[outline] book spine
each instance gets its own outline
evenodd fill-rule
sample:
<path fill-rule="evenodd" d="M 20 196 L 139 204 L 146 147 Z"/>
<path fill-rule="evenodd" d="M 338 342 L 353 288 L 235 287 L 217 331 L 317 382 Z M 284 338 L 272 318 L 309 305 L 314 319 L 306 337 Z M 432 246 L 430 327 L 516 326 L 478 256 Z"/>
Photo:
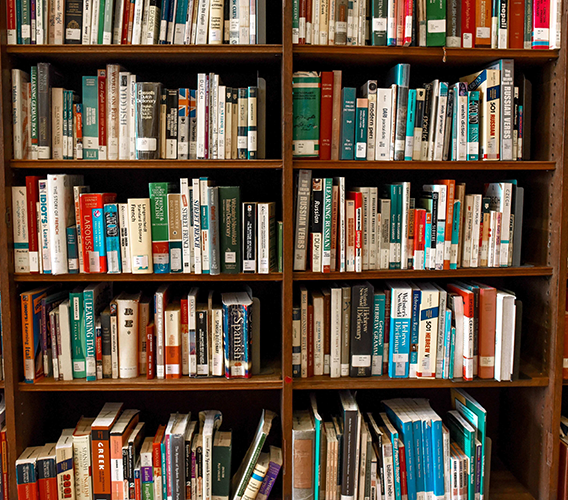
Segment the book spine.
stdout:
<path fill-rule="evenodd" d="M 550 47 L 550 0 L 533 0 L 532 23 L 532 49 L 549 49 Z"/>
<path fill-rule="evenodd" d="M 353 160 L 355 156 L 354 152 L 355 142 L 356 105 L 356 88 L 342 88 L 342 100 L 343 104 L 341 129 L 340 148 L 340 160 Z"/>
<path fill-rule="evenodd" d="M 89 160 L 95 160 L 99 159 L 99 152 L 98 103 L 98 96 L 97 77 L 90 77 L 84 76 L 82 81 L 83 113 L 84 118 L 83 123 L 83 158 Z M 40 122 L 40 144 L 41 142 L 41 120 Z"/>
<path fill-rule="evenodd" d="M 180 191 L 181 199 L 180 203 L 181 213 L 181 230 L 182 252 L 182 267 L 183 273 L 192 273 L 192 236 L 191 231 L 192 227 L 191 214 L 191 189 L 187 178 L 182 178 L 180 181 Z"/>
<path fill-rule="evenodd" d="M 118 204 L 104 204 L 105 241 L 108 273 L 122 273 L 122 262 L 121 255 L 118 213 Z"/>
<path fill-rule="evenodd" d="M 169 246 L 168 235 L 168 205 L 167 198 L 169 187 L 169 183 L 149 183 L 152 229 L 152 250 L 153 272 L 162 274 L 170 272 Z"/>
<path fill-rule="evenodd" d="M 128 199 L 128 205 L 129 223 L 128 227 L 130 243 L 131 269 L 133 274 L 148 274 L 152 273 L 153 262 L 152 255 L 151 227 L 150 216 L 150 199 Z"/>
<path fill-rule="evenodd" d="M 107 71 L 102 69 L 97 71 L 98 91 L 98 135 L 99 155 L 98 159 L 106 160 L 108 151 L 107 142 L 107 121 L 106 123 L 107 109 L 106 104 L 107 96 L 106 92 L 107 86 Z M 101 28 L 99 25 L 99 31 Z"/>
<path fill-rule="evenodd" d="M 257 271 L 257 246 L 256 242 L 257 234 L 257 203 L 243 203 L 242 213 L 243 221 L 242 227 L 243 235 L 243 272 L 249 272 L 253 273 Z"/>
<path fill-rule="evenodd" d="M 128 203 L 120 203 L 118 206 L 119 228 L 120 242 L 121 267 L 123 273 L 132 273 L 129 227 Z"/>

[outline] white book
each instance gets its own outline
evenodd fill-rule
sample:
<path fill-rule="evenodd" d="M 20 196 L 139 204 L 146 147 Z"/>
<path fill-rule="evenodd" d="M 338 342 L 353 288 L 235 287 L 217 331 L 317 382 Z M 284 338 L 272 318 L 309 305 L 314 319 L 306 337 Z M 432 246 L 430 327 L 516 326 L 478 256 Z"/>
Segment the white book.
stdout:
<path fill-rule="evenodd" d="M 257 254 L 258 256 L 258 274 L 268 274 L 271 270 L 272 265 L 275 261 L 275 213 L 275 202 L 258 203 L 257 208 L 258 219 L 257 226 L 258 238 L 257 236 L 258 244 Z"/>
<path fill-rule="evenodd" d="M 87 45 L 91 44 L 91 28 L 92 12 L 92 8 L 93 0 L 83 0 L 83 9 L 82 14 L 83 14 L 82 37 L 82 44 Z"/>
<path fill-rule="evenodd" d="M 214 307 L 212 310 L 211 328 L 212 326 L 212 353 L 211 376 L 224 376 L 224 363 L 223 340 L 223 311 L 221 307 Z"/>
<path fill-rule="evenodd" d="M 122 292 L 116 299 L 117 306 L 119 369 L 119 378 L 124 379 L 134 378 L 138 376 L 138 336 L 139 304 L 142 293 L 130 294 Z"/>
<path fill-rule="evenodd" d="M 27 199 L 26 186 L 12 186 L 12 205 L 13 221 L 14 257 L 15 273 L 30 273 L 29 245 L 28 225 L 27 212 Z"/>
<path fill-rule="evenodd" d="M 90 500 L 92 496 L 91 463 L 92 465 L 91 444 L 91 428 L 94 418 L 90 418 L 82 417 L 74 431 L 73 436 L 73 457 L 76 500 Z"/>
<path fill-rule="evenodd" d="M 131 263 L 129 231 L 128 203 L 119 203 L 118 205 L 120 244 L 122 273 L 132 273 Z"/>
<path fill-rule="evenodd" d="M 497 381 L 510 381 L 512 377 L 512 354 L 514 353 L 516 312 L 515 295 L 499 290 L 497 291 L 496 314 L 495 349 L 495 363 L 494 376 Z"/>
<path fill-rule="evenodd" d="M 118 160 L 119 142 L 119 99 L 122 100 L 122 93 L 123 91 L 122 82 L 119 78 L 120 74 L 120 66 L 115 64 L 109 64 L 107 67 L 107 74 L 106 101 L 107 107 L 106 111 L 107 121 L 107 156 L 108 160 Z M 127 83 L 127 76 L 125 80 Z"/>
<path fill-rule="evenodd" d="M 154 297 L 155 301 L 155 313 L 154 318 L 156 342 L 156 347 L 155 351 L 156 359 L 156 377 L 159 379 L 165 379 L 165 312 L 170 294 L 169 291 L 169 285 L 162 285 L 157 290 Z"/>
<path fill-rule="evenodd" d="M 561 49 L 562 27 L 562 0 L 551 0 L 550 5 L 550 20 L 549 43 L 549 49 Z"/>
<path fill-rule="evenodd" d="M 328 24 L 329 30 L 328 41 L 328 45 L 335 45 L 335 32 L 336 10 L 336 0 L 329 0 L 329 17 Z"/>
<path fill-rule="evenodd" d="M 129 223 L 128 227 L 131 259 L 131 270 L 133 274 L 151 274 L 153 271 L 152 248 L 150 211 L 150 202 L 149 198 L 141 198 L 137 199 L 128 199 L 128 211 Z"/>
<path fill-rule="evenodd" d="M 464 205 L 461 209 L 464 213 L 463 219 L 464 223 L 463 234 L 463 239 L 462 258 L 461 267 L 468 268 L 466 267 L 471 267 L 472 243 L 473 219 L 473 195 L 465 195 Z M 493 227 L 490 231 L 490 235 L 494 234 Z M 491 244 L 491 236 L 490 238 L 490 246 Z"/>
<path fill-rule="evenodd" d="M 129 107 L 130 103 L 129 98 L 129 72 L 119 72 L 119 99 L 118 122 L 118 160 L 126 160 L 130 159 L 130 134 Z M 118 3 L 122 3 L 119 0 Z"/>
<path fill-rule="evenodd" d="M 195 44 L 207 44 L 208 40 L 207 39 L 209 22 L 210 0 L 199 0 L 197 15 L 196 37 Z"/>
<path fill-rule="evenodd" d="M 92 0 L 92 4 L 91 13 L 92 11 L 91 19 L 90 42 L 91 45 L 98 45 L 98 32 L 100 12 L 100 0 Z"/>
<path fill-rule="evenodd" d="M 420 160 L 422 148 L 422 123 L 415 123 L 414 130 L 413 139 L 413 143 L 412 160 L 416 161 Z M 418 109 L 419 102 L 420 104 L 421 102 L 424 107 L 425 99 L 425 88 L 417 88 L 416 91 L 416 109 Z"/>
<path fill-rule="evenodd" d="M 249 0 L 239 0 L 238 8 L 239 24 L 239 44 L 249 44 L 250 40 L 250 11 Z"/>
<path fill-rule="evenodd" d="M 390 255 L 390 229 L 391 199 L 379 199 L 381 220 L 380 225 L 380 231 L 378 240 L 379 244 L 378 267 L 380 269 L 389 269 Z"/>
<path fill-rule="evenodd" d="M 422 311 L 437 311 L 439 304 L 439 291 L 435 286 L 430 283 L 420 283 L 421 295 L 420 312 L 421 310 L 419 329 L 418 360 L 417 372 L 416 373 L 417 378 L 435 378 L 436 370 L 438 327 L 438 317 L 433 315 L 430 319 L 426 314 L 422 316 Z"/>
<path fill-rule="evenodd" d="M 192 241 L 192 235 L 190 234 L 191 226 L 190 222 L 191 218 L 190 190 L 188 178 L 181 178 L 180 181 L 181 207 L 182 251 L 182 265 L 183 273 L 191 273 L 192 267 L 191 255 Z"/>
<path fill-rule="evenodd" d="M 135 132 L 136 128 L 136 83 L 137 79 L 135 74 L 128 74 L 128 114 L 127 118 L 128 122 L 128 132 L 130 140 L 129 147 L 129 159 L 136 159 L 136 136 Z"/>
<path fill-rule="evenodd" d="M 438 115 L 438 101 L 440 89 L 440 84 L 439 80 L 433 80 L 431 83 L 430 119 L 428 126 L 428 142 L 423 141 L 422 146 L 421 161 L 430 161 L 434 159 L 434 147 L 436 128 L 436 118 Z"/>
<path fill-rule="evenodd" d="M 427 192 L 438 192 L 437 213 L 437 221 L 432 221 L 432 225 L 436 223 L 437 236 L 436 247 L 436 251 L 432 254 L 435 259 L 435 266 L 430 266 L 438 270 L 443 269 L 444 260 L 450 260 L 451 242 L 445 240 L 446 211 L 447 207 L 447 187 L 443 184 L 435 185 L 423 185 L 423 190 Z"/>
<path fill-rule="evenodd" d="M 448 84 L 445 82 L 440 82 L 439 87 L 437 103 L 435 110 L 434 133 L 433 155 L 432 159 L 435 161 L 441 161 L 443 157 L 444 142 L 446 127 L 447 103 L 448 99 Z"/>
<path fill-rule="evenodd" d="M 210 147 L 209 156 L 212 159 L 218 159 L 218 99 L 219 75 L 215 74 L 210 74 L 210 81 L 209 104 L 209 149 Z"/>
<path fill-rule="evenodd" d="M 366 159 L 371 161 L 375 159 L 376 134 L 377 130 L 377 80 L 371 80 L 361 87 L 362 97 L 368 99 L 367 130 L 367 152 Z"/>
<path fill-rule="evenodd" d="M 38 181 L 39 193 L 39 200 L 40 208 L 39 212 L 40 216 L 39 224 L 40 230 L 40 236 L 38 240 L 38 244 L 41 248 L 42 274 L 51 274 L 51 257 L 48 214 L 49 210 L 48 203 L 48 196 L 47 179 Z"/>
<path fill-rule="evenodd" d="M 472 237 L 471 252 L 470 267 L 479 267 L 480 239 L 481 222 L 482 212 L 482 195 L 472 195 L 473 199 L 472 220 Z"/>
<path fill-rule="evenodd" d="M 342 291 L 341 287 L 331 287 L 331 309 L 330 328 L 330 378 L 339 378 L 341 375 L 341 352 L 342 330 L 342 310 L 343 306 Z"/>
<path fill-rule="evenodd" d="M 210 274 L 210 250 L 211 246 L 210 235 L 210 231 L 208 225 L 210 220 L 209 213 L 208 196 L 207 189 L 209 185 L 207 178 L 199 178 L 200 204 L 200 212 L 203 216 L 203 207 L 205 207 L 205 219 L 207 222 L 207 226 L 203 225 L 201 228 L 201 263 L 203 274 Z"/>
<path fill-rule="evenodd" d="M 319 291 L 312 292 L 313 310 L 313 358 L 314 356 L 313 364 L 314 376 L 323 375 L 324 373 L 324 301 L 322 293 Z"/>
<path fill-rule="evenodd" d="M 218 103 L 217 107 L 218 121 L 218 130 L 217 153 L 217 159 L 225 159 L 226 155 L 226 86 L 222 85 L 218 85 L 217 97 Z"/>
<path fill-rule="evenodd" d="M 368 187 L 364 187 L 360 188 L 355 188 L 355 191 L 361 192 L 362 196 L 362 202 L 361 223 L 362 235 L 361 256 L 362 270 L 364 271 L 369 270 L 369 241 L 370 237 L 369 212 L 369 198 L 370 196 Z"/>
<path fill-rule="evenodd" d="M 35 43 L 38 45 L 42 45 L 46 43 L 45 37 L 46 29 L 46 20 L 47 8 L 45 0 L 36 0 L 36 11 L 35 34 L 36 39 Z M 11 35 L 12 30 L 7 30 L 7 43 L 9 44 L 16 43 L 11 41 L 12 33 Z M 82 35 L 81 30 L 75 30 L 78 31 L 78 35 L 73 34 L 76 39 L 80 41 Z M 32 29 L 33 32 L 33 26 Z"/>
<path fill-rule="evenodd" d="M 197 287 L 193 287 L 190 291 L 187 297 L 188 305 L 188 340 L 189 344 L 187 349 L 189 353 L 189 376 L 194 378 L 197 374 L 197 361 L 195 349 L 196 325 L 196 319 L 197 297 L 199 290 Z"/>
<path fill-rule="evenodd" d="M 120 45 L 122 41 L 122 32 L 124 12 L 124 0 L 115 0 L 115 6 L 113 26 L 112 40 L 112 44 L 116 44 Z M 150 0 L 146 0 L 147 2 Z"/>
<path fill-rule="evenodd" d="M 164 358 L 165 379 L 181 378 L 182 362 L 181 356 L 182 350 L 181 344 L 182 340 L 181 327 L 181 310 L 179 302 L 174 302 L 167 305 L 164 312 Z"/>
<path fill-rule="evenodd" d="M 201 195 L 200 182 L 199 178 L 192 179 L 192 203 L 191 208 L 193 227 L 192 244 L 193 242 L 193 257 L 194 261 L 193 266 L 196 274 L 202 274 L 202 260 L 201 237 L 201 217 L 200 213 L 201 207 Z"/>
<path fill-rule="evenodd" d="M 148 2 L 148 9 L 144 8 L 144 18 L 146 18 L 146 10 L 148 10 L 147 16 L 147 20 L 145 23 L 143 34 L 145 33 L 141 41 L 142 44 L 152 45 L 158 43 L 158 40 L 160 32 L 160 6 L 156 5 L 152 2 Z"/>
<path fill-rule="evenodd" d="M 137 45 L 141 44 L 141 40 L 142 20 L 143 12 L 144 0 L 135 0 L 134 9 L 134 15 L 132 33 L 132 45 Z"/>
<path fill-rule="evenodd" d="M 455 134 L 457 138 L 456 151 L 455 158 L 459 161 L 465 161 L 467 158 L 467 140 L 468 118 L 468 100 L 467 91 L 464 95 L 460 95 L 459 90 L 460 83 L 456 83 L 454 87 L 455 91 L 453 96 L 457 96 L 457 109 L 454 114 L 457 118 L 457 134 Z M 454 107 L 456 104 L 454 100 Z"/>
<path fill-rule="evenodd" d="M 199 411 L 199 418 L 200 424 L 203 430 L 202 434 L 203 444 L 203 485 L 202 500 L 212 500 L 213 469 L 213 442 L 216 430 L 219 428 L 222 422 L 222 413 L 217 410 Z"/>
<path fill-rule="evenodd" d="M 407 245 L 410 205 L 410 182 L 402 182 L 402 206 L 401 229 L 400 257 L 401 269 L 408 269 L 408 243 Z"/>
<path fill-rule="evenodd" d="M 377 90 L 377 125 L 376 138 L 375 159 L 378 161 L 384 161 L 389 160 L 390 152 L 391 129 L 392 95 L 392 88 L 380 89 Z"/>
<path fill-rule="evenodd" d="M 28 114 L 28 103 L 29 97 L 27 87 L 29 80 L 29 74 L 20 70 L 12 69 L 12 93 L 13 145 L 13 153 L 14 159 L 24 159 L 28 158 L 28 138 L 30 127 L 30 118 Z"/>
<path fill-rule="evenodd" d="M 378 259 L 377 255 L 378 251 L 378 239 L 379 235 L 377 231 L 377 221 L 378 199 L 378 187 L 371 187 L 369 190 L 369 206 L 368 221 L 369 243 L 369 270 L 374 270 L 378 269 Z"/>
<path fill-rule="evenodd" d="M 197 90 L 197 102 L 196 106 L 197 124 L 197 154 L 196 152 L 197 159 L 206 159 L 205 142 L 205 123 L 206 115 L 205 111 L 206 107 L 206 100 L 207 74 L 203 73 L 198 73 Z"/>
<path fill-rule="evenodd" d="M 111 348 L 111 375 L 112 379 L 119 379 L 118 338 L 118 324 L 117 307 L 116 298 L 111 301 L 110 308 L 111 313 L 110 318 L 110 326 Z"/>
<path fill-rule="evenodd" d="M 445 378 L 443 372 L 445 354 L 444 347 L 446 327 L 447 296 L 446 290 L 436 283 L 434 283 L 435 288 L 439 291 L 438 321 L 438 332 L 436 348 L 436 378 Z"/>
<path fill-rule="evenodd" d="M 208 42 L 210 44 L 223 44 L 224 22 L 224 0 L 211 0 L 210 8 Z"/>
<path fill-rule="evenodd" d="M 504 182 L 485 184 L 485 196 L 490 197 L 490 209 L 502 213 L 501 228 L 499 263 L 495 262 L 495 266 L 507 267 L 509 260 L 509 252 L 513 250 L 510 244 L 510 230 L 512 195 L 512 183 Z"/>
<path fill-rule="evenodd" d="M 72 352 L 72 347 L 70 325 L 70 312 L 69 314 L 70 303 L 68 299 L 59 304 L 59 327 L 61 347 L 61 352 L 58 354 L 59 358 L 59 365 L 60 379 L 67 381 L 73 381 L 73 375 Z"/>

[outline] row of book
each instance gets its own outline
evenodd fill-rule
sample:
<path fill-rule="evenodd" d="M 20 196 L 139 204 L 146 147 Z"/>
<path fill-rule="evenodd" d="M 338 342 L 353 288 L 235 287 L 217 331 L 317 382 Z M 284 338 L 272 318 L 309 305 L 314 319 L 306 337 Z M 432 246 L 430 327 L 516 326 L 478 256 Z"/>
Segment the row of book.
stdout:
<path fill-rule="evenodd" d="M 562 0 L 446 0 L 439 2 L 388 0 L 294 0 L 292 4 L 292 39 L 294 44 L 374 46 L 438 46 L 472 48 L 527 49 L 559 49 L 561 45 L 562 23 Z"/>
<path fill-rule="evenodd" d="M 374 284 L 369 282 L 310 289 L 300 286 L 299 305 L 293 308 L 293 376 L 300 377 L 328 375 L 333 378 L 348 376 L 363 377 L 387 375 L 391 378 L 432 378 L 470 381 L 475 378 L 508 381 L 518 378 L 522 324 L 522 302 L 511 292 L 477 282 L 451 282 L 442 286 L 429 282 L 388 281 Z"/>
<path fill-rule="evenodd" d="M 241 202 L 240 186 L 216 186 L 209 178 L 180 179 L 179 186 L 166 182 L 149 182 L 149 198 L 128 199 L 125 203 L 118 203 L 116 193 L 91 193 L 82 175 L 48 174 L 46 179 L 36 176 L 26 176 L 26 186 L 12 186 L 12 194 L 15 273 L 65 274 L 70 273 L 131 273 L 135 274 L 172 273 L 218 274 L 223 273 L 270 273 L 282 268 L 282 223 L 275 220 L 275 202 Z"/>
<path fill-rule="evenodd" d="M 363 397 L 358 402 L 350 391 L 340 391 L 336 411 L 323 412 L 315 395 L 311 393 L 309 409 L 294 411 L 292 434 L 292 448 L 293 500 L 351 498 L 356 500 L 377 499 L 397 499 L 444 498 L 454 500 L 462 499 L 489 498 L 489 482 L 492 444 L 486 429 L 487 411 L 464 390 L 451 389 L 451 410 L 442 418 L 432 408 L 427 399 L 398 398 L 381 401 L 381 410 L 374 412 L 364 412 Z"/>
<path fill-rule="evenodd" d="M 7 44 L 76 44 L 95 45 L 126 44 L 131 45 L 172 44 L 266 44 L 266 0 L 92 0 L 62 0 L 51 4 L 46 0 L 7 0 Z"/>
<path fill-rule="evenodd" d="M 531 83 L 520 73 L 515 74 L 513 59 L 501 59 L 480 71 L 461 78 L 459 82 L 452 84 L 437 79 L 416 89 L 410 88 L 410 64 L 398 64 L 387 73 L 383 81 L 369 80 L 358 90 L 353 87 L 342 87 L 342 71 L 325 71 L 321 73 L 311 71 L 295 72 L 293 76 L 293 155 L 298 158 L 318 158 L 324 160 L 353 160 L 442 161 L 513 160 L 530 159 Z"/>
<path fill-rule="evenodd" d="M 98 71 L 96 76 L 82 76 L 82 98 L 75 91 L 62 88 L 63 78 L 50 63 L 40 63 L 31 67 L 30 73 L 17 69 L 12 69 L 13 159 L 102 160 L 166 159 L 265 159 L 266 83 L 264 79 L 258 76 L 256 86 L 240 88 L 224 86 L 218 74 L 198 73 L 196 89 L 183 88 L 167 89 L 159 82 L 137 82 L 137 77 L 116 64 L 110 64 Z"/>
<path fill-rule="evenodd" d="M 232 468 L 233 452 L 233 432 L 220 430 L 224 416 L 217 410 L 201 411 L 193 421 L 191 413 L 172 413 L 166 424 L 159 425 L 155 430 L 141 420 L 140 411 L 136 409 L 124 409 L 122 403 L 106 403 L 96 418 L 82 417 L 74 428 L 64 429 L 56 443 L 27 447 L 16 461 L 16 476 L 19 500 L 31 499 L 74 498 L 81 500 L 108 498 L 124 500 L 197 499 L 242 500 L 267 500 L 283 463 L 281 449 L 274 446 L 266 447 L 266 452 L 262 451 L 276 414 L 268 410 L 263 410 L 256 433 L 238 469 Z"/>
<path fill-rule="evenodd" d="M 86 286 L 80 285 L 72 290 L 60 290 L 58 286 L 38 288 L 21 293 L 23 358 L 25 381 L 31 384 L 47 376 L 62 381 L 81 379 L 92 381 L 108 378 L 117 379 L 129 379 L 144 375 L 148 379 L 178 379 L 184 376 L 224 376 L 228 378 L 249 378 L 260 371 L 260 302 L 248 287 L 243 291 L 217 294 L 213 291 L 203 292 L 197 286 L 176 295 L 169 284 L 160 286 L 152 297 L 139 292 L 113 294 L 112 283 L 94 283 Z"/>
<path fill-rule="evenodd" d="M 412 198 L 411 182 L 401 182 L 375 187 L 362 187 L 346 188 L 345 177 L 327 178 L 312 178 L 312 170 L 301 170 L 298 175 L 296 199 L 294 270 L 318 272 L 357 272 L 381 269 L 393 269 L 438 270 L 464 268 L 521 266 L 521 254 L 524 190 L 515 180 L 485 184 L 483 194 L 466 194 L 466 184 L 450 179 L 439 179 L 430 184 L 424 184 L 420 193 Z"/>

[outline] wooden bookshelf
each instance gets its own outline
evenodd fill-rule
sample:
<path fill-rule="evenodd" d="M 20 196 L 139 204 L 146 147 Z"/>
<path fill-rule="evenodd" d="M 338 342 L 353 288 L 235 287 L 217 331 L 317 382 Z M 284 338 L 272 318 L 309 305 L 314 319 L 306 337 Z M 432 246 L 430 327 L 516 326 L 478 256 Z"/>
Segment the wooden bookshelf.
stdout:
<path fill-rule="evenodd" d="M 470 388 L 487 402 L 494 442 L 490 498 L 502 500 L 554 499 L 557 486 L 558 434 L 562 388 L 562 350 L 566 276 L 568 197 L 562 190 L 568 183 L 568 149 L 564 145 L 567 113 L 566 100 L 568 28 L 563 31 L 563 50 L 508 50 L 401 47 L 344 47 L 292 46 L 291 33 L 292 2 L 270 3 L 272 14 L 281 16 L 269 39 L 280 43 L 252 46 L 81 46 L 6 46 L 5 16 L 0 16 L 0 52 L 3 125 L 0 129 L 0 220 L 5 221 L 0 240 L 0 283 L 6 380 L 0 384 L 6 396 L 11 498 L 17 498 L 14 462 L 26 446 L 45 443 L 44 433 L 60 429 L 57 417 L 62 406 L 70 405 L 69 423 L 105 400 L 123 400 L 163 414 L 182 409 L 187 400 L 198 401 L 202 410 L 208 407 L 237 408 L 234 418 L 252 434 L 263 404 L 278 411 L 284 461 L 280 491 L 273 490 L 273 498 L 292 499 L 292 412 L 295 399 L 310 391 L 357 389 L 379 395 L 410 391 L 448 400 L 450 387 Z M 20 185 L 28 173 L 82 172 L 100 182 L 116 179 L 118 192 L 128 182 L 141 189 L 147 178 L 176 177 L 177 171 L 193 169 L 204 175 L 209 169 L 221 185 L 225 176 L 260 183 L 264 191 L 277 200 L 284 227 L 284 273 L 223 275 L 18 275 L 13 272 L 11 212 L 11 185 Z M 12 160 L 12 134 L 10 70 L 14 67 L 24 69 L 40 61 L 53 62 L 64 72 L 82 75 L 84 65 L 91 69 L 107 63 L 120 63 L 158 76 L 175 64 L 195 74 L 204 67 L 220 73 L 267 68 L 274 76 L 269 92 L 279 116 L 271 118 L 281 127 L 267 129 L 267 144 L 276 144 L 271 159 L 250 161 L 94 161 Z M 57 382 L 46 378 L 32 385 L 23 382 L 19 293 L 43 283 L 61 283 L 70 289 L 76 282 L 117 281 L 121 286 L 154 289 L 161 283 L 205 282 L 260 287 L 272 294 L 261 314 L 265 322 L 262 333 L 263 353 L 270 361 L 260 374 L 248 380 L 200 379 L 160 380 L 145 379 Z M 392 379 L 382 377 L 361 379 L 320 377 L 292 379 L 292 311 L 298 284 L 324 285 L 334 281 L 398 279 L 437 280 L 473 278 L 495 280 L 523 293 L 525 312 L 520 377 L 513 382 Z M 526 72 L 533 83 L 533 161 L 503 162 L 418 162 L 307 161 L 292 159 L 292 71 L 341 69 L 359 84 L 400 62 L 412 63 L 413 82 L 431 81 L 438 71 L 454 79 L 500 58 L 514 58 L 516 67 Z M 525 189 L 523 262 L 535 264 L 512 268 L 485 268 L 432 271 L 392 270 L 325 274 L 293 271 L 294 223 L 294 182 L 298 169 L 329 170 L 331 175 L 344 175 L 353 183 L 366 176 L 397 176 L 398 180 L 433 179 L 440 173 L 458 179 L 511 178 L 518 175 Z M 248 444 L 239 443 L 238 455 L 242 455 Z"/>

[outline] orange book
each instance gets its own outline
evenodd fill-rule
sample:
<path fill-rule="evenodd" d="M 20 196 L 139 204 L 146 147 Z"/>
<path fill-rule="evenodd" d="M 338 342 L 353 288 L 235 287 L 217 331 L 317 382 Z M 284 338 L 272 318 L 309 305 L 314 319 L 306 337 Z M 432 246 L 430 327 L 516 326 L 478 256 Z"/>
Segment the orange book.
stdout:
<path fill-rule="evenodd" d="M 475 14 L 475 47 L 491 47 L 491 26 L 492 4 L 491 0 L 476 0 L 475 7 L 476 5 Z"/>
<path fill-rule="evenodd" d="M 111 500 L 111 471 L 110 448 L 110 432 L 122 411 L 123 403 L 106 403 L 93 423 L 91 428 L 92 460 L 92 475 L 93 497 L 99 500 Z"/>
<path fill-rule="evenodd" d="M 525 5 L 525 0 L 510 0 L 509 5 L 509 18 L 508 37 L 509 35 L 508 45 L 510 49 L 524 49 L 524 27 Z"/>
<path fill-rule="evenodd" d="M 478 282 L 473 283 L 479 287 L 479 323 L 478 346 L 478 366 L 477 373 L 479 378 L 484 379 L 494 379 L 495 351 L 496 312 L 496 289 Z"/>
<path fill-rule="evenodd" d="M 455 180 L 451 179 L 441 179 L 434 182 L 436 184 L 446 185 L 446 216 L 444 242 L 444 258 L 443 269 L 448 270 L 450 269 L 450 265 L 451 243 L 452 239 L 453 217 L 455 194 Z"/>
<path fill-rule="evenodd" d="M 112 500 L 124 500 L 124 491 L 123 482 L 124 480 L 122 447 L 127 441 L 130 434 L 139 421 L 139 410 L 130 409 L 123 412 L 110 432 L 110 453 Z"/>
<path fill-rule="evenodd" d="M 464 328 L 463 351 L 463 379 L 468 381 L 473 379 L 474 338 L 474 293 L 458 284 L 451 283 L 447 285 L 448 291 L 456 293 L 462 297 L 464 302 Z"/>
<path fill-rule="evenodd" d="M 154 482 L 158 484 L 158 488 L 162 486 L 162 476 L 161 445 L 162 441 L 164 438 L 165 430 L 166 426 L 161 424 L 158 428 L 153 441 L 152 451 L 153 461 L 153 470 Z"/>
<path fill-rule="evenodd" d="M 5 485 L 9 485 L 8 470 L 7 440 L 6 433 L 6 428 L 5 424 L 0 432 L 1 459 L 3 483 Z M 9 500 L 9 487 L 4 487 L 3 492 L 3 500 Z"/>

